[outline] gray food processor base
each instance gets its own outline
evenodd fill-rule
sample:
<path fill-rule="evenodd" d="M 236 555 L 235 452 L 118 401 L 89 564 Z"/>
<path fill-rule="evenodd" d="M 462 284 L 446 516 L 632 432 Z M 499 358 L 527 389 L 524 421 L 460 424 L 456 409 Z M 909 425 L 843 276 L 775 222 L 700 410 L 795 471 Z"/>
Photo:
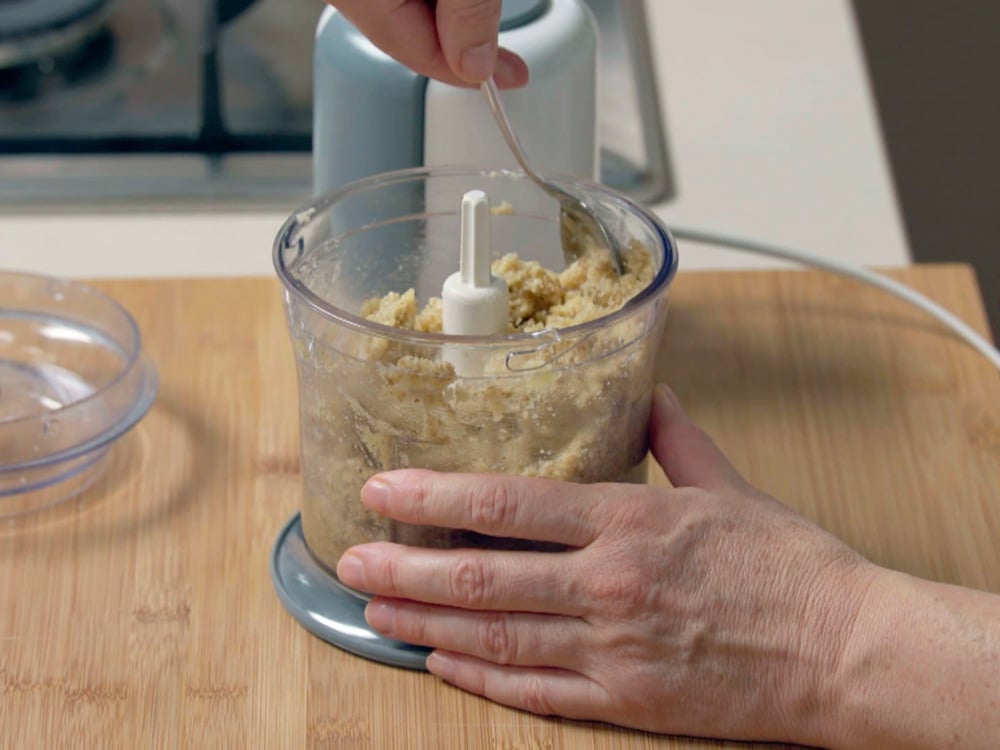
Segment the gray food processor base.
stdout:
<path fill-rule="evenodd" d="M 364 609 L 368 600 L 341 584 L 335 576 L 317 562 L 308 549 L 303 535 L 300 514 L 296 513 L 280 532 L 272 552 L 271 561 L 272 580 L 278 596 L 289 611 L 306 629 L 323 640 L 351 653 L 388 665 L 417 670 L 426 670 L 425 661 L 430 649 L 382 637 L 373 631 L 364 620 Z"/>

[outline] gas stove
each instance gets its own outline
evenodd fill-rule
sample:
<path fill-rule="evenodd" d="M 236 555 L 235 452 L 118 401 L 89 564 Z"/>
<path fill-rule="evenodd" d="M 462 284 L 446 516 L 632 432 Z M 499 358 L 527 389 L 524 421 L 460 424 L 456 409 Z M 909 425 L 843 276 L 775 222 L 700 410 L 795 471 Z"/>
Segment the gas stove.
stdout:
<path fill-rule="evenodd" d="M 311 157 L 313 50 L 316 24 L 325 4 L 320 0 L 0 0 L 0 210 L 19 210 L 39 206 L 132 203 L 295 207 L 311 196 Z M 663 200 L 673 192 L 664 125 L 661 121 L 643 0 L 587 0 L 601 28 L 603 181 L 647 202 Z"/>
<path fill-rule="evenodd" d="M 80 185 L 86 183 L 93 198 L 232 198 L 275 197 L 303 199 L 309 194 L 311 131 L 312 41 L 322 4 L 311 0 L 242 0 L 234 18 L 219 17 L 232 2 L 209 0 L 0 0 L 0 157 L 0 203 L 68 200 L 80 198 Z"/>

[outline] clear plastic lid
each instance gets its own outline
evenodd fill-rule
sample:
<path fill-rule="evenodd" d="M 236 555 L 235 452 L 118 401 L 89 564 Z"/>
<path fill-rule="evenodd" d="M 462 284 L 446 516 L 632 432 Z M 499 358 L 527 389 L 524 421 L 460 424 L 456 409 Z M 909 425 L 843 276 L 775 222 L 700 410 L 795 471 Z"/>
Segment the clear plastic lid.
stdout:
<path fill-rule="evenodd" d="M 155 399 L 157 384 L 156 370 L 142 350 L 140 333 L 131 315 L 111 298 L 82 283 L 29 274 L 0 273 L 0 518 L 36 510 L 68 498 L 80 492 L 98 476 L 110 445 L 140 420 Z"/>

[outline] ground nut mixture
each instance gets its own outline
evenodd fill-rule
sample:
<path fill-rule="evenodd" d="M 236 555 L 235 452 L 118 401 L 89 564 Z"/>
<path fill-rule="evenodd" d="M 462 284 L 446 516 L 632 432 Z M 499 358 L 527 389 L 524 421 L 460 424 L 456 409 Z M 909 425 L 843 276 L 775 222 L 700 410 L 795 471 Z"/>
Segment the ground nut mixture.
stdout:
<path fill-rule="evenodd" d="M 499 351 L 483 365 L 488 377 L 457 377 L 453 367 L 433 349 L 370 335 L 347 337 L 335 346 L 318 346 L 292 328 L 300 364 L 304 482 L 303 527 L 311 551 L 331 570 L 346 547 L 365 541 L 386 540 L 429 546 L 467 546 L 538 547 L 533 543 L 494 539 L 469 532 L 398 524 L 368 511 L 359 502 L 360 487 L 373 474 L 389 468 L 420 467 L 439 470 L 513 473 L 581 482 L 643 479 L 651 377 L 663 317 L 662 309 L 655 314 L 635 315 L 583 337 L 546 337 L 523 352 Z M 650 284 L 656 270 L 649 250 L 634 242 L 623 255 L 627 272 L 619 279 L 607 250 L 593 249 L 559 273 L 509 254 L 493 263 L 493 272 L 504 277 L 510 289 L 510 332 L 534 332 L 571 326 L 609 315 Z M 441 301 L 434 297 L 421 307 L 412 289 L 365 301 L 360 312 L 367 320 L 402 329 L 424 332 L 441 332 Z"/>

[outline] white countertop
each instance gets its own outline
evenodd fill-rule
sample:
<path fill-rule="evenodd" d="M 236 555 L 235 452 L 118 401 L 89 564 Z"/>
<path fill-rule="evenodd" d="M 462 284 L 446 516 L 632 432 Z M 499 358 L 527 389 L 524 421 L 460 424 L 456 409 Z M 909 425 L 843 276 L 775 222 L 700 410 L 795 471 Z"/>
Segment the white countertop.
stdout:
<path fill-rule="evenodd" d="M 849 0 L 810 2 L 799 0 L 647 0 L 677 193 L 668 203 L 654 207 L 667 223 L 769 241 L 858 264 L 889 266 L 909 263 L 906 240 Z M 294 205 L 240 213 L 229 209 L 165 207 L 161 212 L 125 210 L 115 205 L 82 211 L 64 209 L 17 215 L 0 210 L 0 267 L 71 276 L 163 276 L 272 274 L 270 243 Z M 681 269 L 770 267 L 776 263 L 726 251 L 681 245 Z"/>

